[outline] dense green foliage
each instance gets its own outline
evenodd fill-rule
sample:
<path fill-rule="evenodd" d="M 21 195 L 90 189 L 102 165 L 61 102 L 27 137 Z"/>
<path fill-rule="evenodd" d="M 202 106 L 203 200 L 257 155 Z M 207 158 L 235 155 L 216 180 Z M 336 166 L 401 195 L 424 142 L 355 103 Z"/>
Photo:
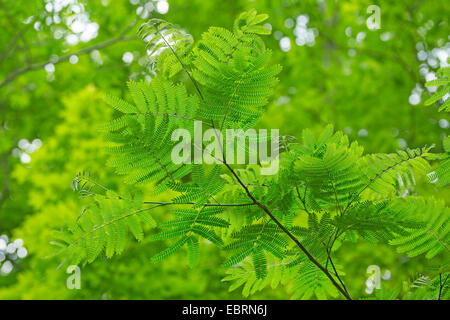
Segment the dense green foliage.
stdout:
<path fill-rule="evenodd" d="M 171 2 L 167 16 L 161 1 L 102 1 L 65 3 L 56 11 L 57 0 L 44 9 L 39 2 L 6 4 L 1 12 L 11 23 L 0 33 L 2 70 L 0 76 L 2 178 L 0 229 L 9 236 L 23 239 L 29 255 L 16 263 L 14 272 L 1 278 L 0 298 L 237 298 L 241 297 L 295 299 L 365 298 L 388 299 L 449 299 L 450 213 L 448 198 L 450 151 L 448 132 L 448 47 L 448 5 L 444 0 L 424 3 L 411 1 L 381 6 L 382 30 L 368 30 L 365 24 L 367 1 L 301 1 Z M 172 162 L 171 151 L 176 144 L 171 138 L 173 130 L 183 128 L 193 134 L 195 121 L 224 133 L 231 128 L 280 128 L 280 169 L 277 175 L 260 175 L 260 164 L 232 165 L 221 159 L 220 164 L 204 165 Z M 57 23 L 56 12 L 63 18 L 86 12 L 100 27 L 96 41 L 78 37 L 101 45 L 71 44 L 69 35 L 78 33 L 72 22 Z M 81 266 L 82 290 L 67 289 L 65 268 L 72 263 Z M 392 275 L 382 277 L 381 290 L 367 284 L 366 267 L 377 264 Z M 36 153 L 23 139 L 42 139 L 42 146 Z M 137 13 L 141 21 L 133 21 Z"/>

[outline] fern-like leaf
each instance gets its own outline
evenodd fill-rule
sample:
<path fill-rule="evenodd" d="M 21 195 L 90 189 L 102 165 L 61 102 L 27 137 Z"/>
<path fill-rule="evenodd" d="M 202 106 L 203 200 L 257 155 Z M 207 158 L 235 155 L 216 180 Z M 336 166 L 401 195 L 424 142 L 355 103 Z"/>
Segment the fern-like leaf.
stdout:
<path fill-rule="evenodd" d="M 264 288 L 269 287 L 273 289 L 277 288 L 280 284 L 285 285 L 292 281 L 293 275 L 294 273 L 292 268 L 287 268 L 280 264 L 276 264 L 268 265 L 267 270 L 267 275 L 264 279 L 257 278 L 253 263 L 248 259 L 246 259 L 238 266 L 226 270 L 227 275 L 221 280 L 224 282 L 230 282 L 229 290 L 230 292 L 242 287 L 242 295 L 246 297 L 264 289 Z"/>
<path fill-rule="evenodd" d="M 397 203 L 398 210 L 405 210 L 412 216 L 416 215 L 424 223 L 424 227 L 419 229 L 411 229 L 408 234 L 399 236 L 391 240 L 390 244 L 396 246 L 399 252 L 404 252 L 413 257 L 424 254 L 426 258 L 430 259 L 434 257 L 439 253 L 444 252 L 448 255 L 450 252 L 450 208 L 446 207 L 443 202 L 432 199 L 425 200 L 421 198 L 413 198 Z"/>
<path fill-rule="evenodd" d="M 129 88 L 134 101 L 137 112 L 124 114 L 103 127 L 103 130 L 108 132 L 106 137 L 115 144 L 106 149 L 112 156 L 107 163 L 116 169 L 116 172 L 127 176 L 124 182 L 132 184 L 138 183 L 142 184 L 152 182 L 159 182 L 155 192 L 161 192 L 167 189 L 169 183 L 173 183 L 190 173 L 192 167 L 183 163 L 175 164 L 171 158 L 171 152 L 176 143 L 171 138 L 173 130 L 181 127 L 187 130 L 193 130 L 193 123 L 192 118 L 196 111 L 198 102 L 196 98 L 188 96 L 183 85 L 173 86 L 170 82 L 156 79 L 149 84 L 142 82 L 129 82 Z M 109 100 L 107 101 L 117 108 L 117 100 Z"/>
<path fill-rule="evenodd" d="M 223 188 L 225 181 L 220 176 L 220 166 L 214 166 L 208 177 L 205 175 L 203 167 L 200 165 L 194 165 L 192 174 L 193 180 L 193 184 L 184 184 L 180 182 L 174 183 L 170 183 L 169 186 L 172 190 L 184 193 L 172 200 L 176 203 L 186 203 L 196 201 L 200 207 L 203 204 L 214 200 L 214 196 Z"/>
<path fill-rule="evenodd" d="M 122 253 L 128 241 L 128 234 L 131 233 L 138 241 L 142 241 L 144 236 L 143 228 L 143 224 L 147 224 L 152 228 L 156 226 L 156 223 L 150 215 L 146 212 L 149 208 L 141 209 L 142 201 L 138 198 L 127 201 L 118 198 L 115 194 L 108 192 L 106 197 L 96 197 L 96 200 L 83 213 L 76 222 L 69 225 L 67 230 L 55 233 L 55 244 L 63 248 L 59 253 L 67 255 L 65 261 L 69 260 L 73 265 L 82 262 L 92 263 L 103 251 L 108 258 L 116 254 Z"/>
<path fill-rule="evenodd" d="M 204 34 L 198 45 L 194 50 L 194 64 L 193 76 L 202 86 L 204 98 L 200 114 L 204 117 L 211 120 L 219 120 L 222 128 L 244 123 L 252 123 L 263 114 L 259 108 L 265 105 L 273 87 L 277 81 L 275 77 L 280 71 L 280 66 L 267 67 L 271 54 L 270 50 L 266 50 L 258 34 L 267 34 L 263 30 L 269 30 L 258 24 L 264 20 L 264 15 L 256 15 L 256 11 L 252 11 L 239 17 L 235 24 L 234 33 L 222 28 L 210 28 L 208 32 Z"/>
<path fill-rule="evenodd" d="M 269 253 L 273 256 L 281 260 L 284 256 L 284 251 L 287 245 L 287 241 L 281 236 L 282 230 L 274 224 L 264 223 L 243 226 L 239 231 L 232 233 L 231 238 L 235 240 L 225 246 L 223 249 L 239 251 L 227 259 L 224 263 L 224 267 L 230 267 L 235 265 L 242 261 L 248 256 L 252 256 L 253 265 L 258 279 L 262 279 L 266 277 L 267 273 L 267 259 L 265 253 Z"/>
<path fill-rule="evenodd" d="M 294 279 L 293 286 L 291 290 L 293 291 L 292 299 L 301 299 L 306 300 L 310 299 L 314 297 L 321 300 L 325 300 L 329 297 L 333 297 L 333 298 L 338 296 L 338 292 L 334 286 L 331 283 L 325 274 L 320 271 L 317 267 L 310 262 L 306 262 L 299 267 L 297 275 Z"/>
<path fill-rule="evenodd" d="M 445 67 L 441 68 L 437 71 L 437 75 L 441 77 L 440 78 L 426 82 L 425 86 L 430 87 L 442 87 L 437 92 L 425 101 L 425 105 L 430 105 L 442 99 L 447 96 L 446 100 L 440 105 L 439 111 L 443 111 L 450 112 L 450 100 L 447 95 L 450 94 L 450 67 Z"/>
<path fill-rule="evenodd" d="M 153 240 L 179 239 L 173 245 L 151 258 L 153 262 L 158 262 L 172 255 L 187 243 L 188 249 L 188 258 L 189 266 L 193 267 L 198 263 L 199 255 L 199 238 L 203 238 L 213 243 L 217 246 L 221 247 L 224 243 L 214 230 L 217 228 L 227 228 L 230 224 L 225 220 L 216 216 L 223 212 L 223 208 L 217 207 L 203 207 L 199 209 L 177 209 L 175 212 L 176 218 L 160 224 L 161 231 L 150 238 Z"/>
<path fill-rule="evenodd" d="M 161 19 L 153 18 L 141 25 L 138 31 L 138 34 L 144 42 L 145 40 L 148 53 L 150 58 L 150 62 L 155 70 L 163 77 L 170 78 L 174 76 L 184 68 L 184 65 L 189 63 L 189 53 L 193 45 L 193 40 L 192 36 L 174 25 Z"/>

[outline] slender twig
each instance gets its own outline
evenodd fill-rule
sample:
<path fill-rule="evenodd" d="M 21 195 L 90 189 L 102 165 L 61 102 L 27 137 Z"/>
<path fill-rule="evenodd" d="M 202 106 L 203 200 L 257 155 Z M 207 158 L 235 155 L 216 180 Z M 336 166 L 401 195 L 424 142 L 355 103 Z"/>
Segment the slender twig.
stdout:
<path fill-rule="evenodd" d="M 49 59 L 43 62 L 32 64 L 14 71 L 7 76 L 4 80 L 0 82 L 0 87 L 4 86 L 12 81 L 19 76 L 29 71 L 36 70 L 44 67 L 50 63 L 56 64 L 65 61 L 69 60 L 71 56 L 76 55 L 78 56 L 89 53 L 95 50 L 101 49 L 122 41 L 127 41 L 135 39 L 135 37 L 127 37 L 126 34 L 134 25 L 135 21 L 131 24 L 118 36 L 109 40 L 81 49 L 75 52 L 70 53 L 55 59 Z"/>
<path fill-rule="evenodd" d="M 337 228 L 334 234 L 335 238 L 330 247 L 330 242 L 333 237 L 333 235 L 331 235 L 326 245 L 324 242 L 324 246 L 327 253 L 327 258 L 326 262 L 325 269 L 328 269 L 328 263 L 331 261 L 332 263 L 331 257 L 331 250 L 334 244 L 335 239 L 338 232 L 338 228 Z M 296 186 L 296 190 L 298 198 L 299 198 L 303 205 L 305 211 L 309 214 L 310 214 L 310 212 L 307 208 L 305 198 L 306 200 L 306 194 L 307 188 L 305 187 L 304 197 L 302 198 L 300 194 L 298 186 Z M 343 288 L 348 294 L 348 291 L 345 286 L 339 275 L 332 262 L 333 268 L 335 272 L 335 274 L 338 279 L 343 287 Z"/>
<path fill-rule="evenodd" d="M 308 214 L 312 214 L 311 213 L 308 209 L 306 203 L 306 199 L 307 187 L 305 187 L 304 195 L 303 198 L 301 197 L 298 186 L 295 187 L 297 194 L 297 195 L 300 201 L 302 202 L 303 208 Z"/>
<path fill-rule="evenodd" d="M 190 121 L 199 122 L 208 126 L 213 126 L 209 123 L 198 119 L 187 117 L 189 116 L 184 116 L 175 114 L 161 113 L 151 113 L 151 114 L 152 116 L 157 117 L 161 117 L 166 116 L 175 118 L 180 119 L 188 120 Z M 150 114 L 150 113 L 146 112 L 139 112 L 135 113 L 129 113 L 129 115 L 144 116 L 146 116 Z"/>
<path fill-rule="evenodd" d="M 167 202 L 147 201 L 142 202 L 145 204 L 154 204 L 175 205 L 200 205 L 206 207 L 241 207 L 257 205 L 254 203 L 206 203 L 200 204 L 193 202 L 185 202 L 181 203 L 171 202 Z"/>
<path fill-rule="evenodd" d="M 1 62 L 10 56 L 9 54 L 12 48 L 13 49 L 15 47 L 17 42 L 19 38 L 21 38 L 34 22 L 35 18 L 31 18 L 33 19 L 27 24 L 16 34 L 8 45 L 3 51 L 0 56 L 0 62 Z"/>
<path fill-rule="evenodd" d="M 105 198 L 106 199 L 110 199 L 127 200 L 131 201 L 131 199 L 128 199 L 121 195 L 117 195 L 114 199 L 102 194 L 92 191 L 93 187 L 97 186 L 106 192 L 110 190 L 110 189 L 102 185 L 90 177 L 86 174 L 77 176 L 78 182 L 86 181 L 81 187 L 81 189 L 76 188 L 75 191 L 77 191 L 81 194 L 83 198 L 97 195 Z M 236 207 L 249 206 L 256 205 L 253 203 L 220 203 L 213 198 L 217 203 L 205 203 L 201 204 L 194 202 L 181 202 L 147 201 L 143 201 L 142 204 L 150 204 L 173 205 L 199 205 L 207 207 Z M 83 187 L 88 183 L 92 184 L 87 190 Z"/>
<path fill-rule="evenodd" d="M 337 226 L 335 232 L 331 235 L 326 245 L 327 251 L 328 253 L 328 249 L 331 253 L 331 251 L 337 238 L 337 235 L 339 231 L 339 229 Z M 330 259 L 331 259 L 331 254 L 329 254 L 327 257 L 326 266 L 324 267 L 328 268 L 328 264 Z M 333 239 L 333 241 L 330 240 Z M 331 245 L 330 243 L 331 241 Z"/>
<path fill-rule="evenodd" d="M 327 248 L 327 264 L 329 260 L 332 267 L 334 271 L 335 276 L 336 276 L 346 293 L 349 294 L 347 289 L 344 283 L 339 275 L 339 274 L 335 266 L 331 257 L 331 248 L 328 250 Z"/>
<path fill-rule="evenodd" d="M 447 281 L 450 275 L 450 273 L 448 273 L 446 277 L 442 283 L 442 275 L 440 272 L 439 277 L 440 287 L 439 289 L 438 300 L 441 300 L 442 293 L 443 289 L 444 288 Z"/>

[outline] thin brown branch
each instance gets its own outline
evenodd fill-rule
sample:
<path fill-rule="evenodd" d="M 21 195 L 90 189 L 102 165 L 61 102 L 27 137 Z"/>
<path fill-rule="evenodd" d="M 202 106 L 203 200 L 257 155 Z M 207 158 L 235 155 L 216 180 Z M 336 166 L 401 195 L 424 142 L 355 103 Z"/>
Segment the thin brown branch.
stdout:
<path fill-rule="evenodd" d="M 231 167 L 224 160 L 224 163 L 229 170 L 233 175 L 245 191 L 248 197 L 269 216 L 277 225 L 300 249 L 308 258 L 311 262 L 317 266 L 329 279 L 338 290 L 344 295 L 346 299 L 351 300 L 353 299 L 351 297 L 341 285 L 340 286 L 326 268 L 324 268 L 310 253 L 291 232 L 277 219 L 265 205 L 256 200 L 247 187 L 241 180 Z"/>
<path fill-rule="evenodd" d="M 30 22 L 23 27 L 13 38 L 8 45 L 3 51 L 0 56 L 0 62 L 1 62 L 10 56 L 10 51 L 16 46 L 17 42 L 20 38 L 22 38 L 25 33 L 30 27 L 33 23 L 34 21 L 34 17 Z"/>
<path fill-rule="evenodd" d="M 331 247 L 329 250 L 328 248 L 326 249 L 327 253 L 327 264 L 329 260 L 334 271 L 334 273 L 340 283 L 347 294 L 349 294 L 347 289 L 338 272 L 331 257 Z"/>
<path fill-rule="evenodd" d="M 4 86 L 11 82 L 18 77 L 23 74 L 30 71 L 40 69 L 51 63 L 55 64 L 69 60 L 72 55 L 78 55 L 76 56 L 87 54 L 95 50 L 101 49 L 105 48 L 122 41 L 127 41 L 135 39 L 135 37 L 129 37 L 125 34 L 135 25 L 135 21 L 131 24 L 118 36 L 109 40 L 90 46 L 68 54 L 62 56 L 56 59 L 49 59 L 43 62 L 32 64 L 12 72 L 0 83 L 0 87 Z"/>
<path fill-rule="evenodd" d="M 439 289 L 438 300 L 441 300 L 443 288 L 444 288 L 447 281 L 449 277 L 450 273 L 449 272 L 443 282 L 442 279 L 442 275 L 440 272 L 439 277 L 440 285 Z"/>
<path fill-rule="evenodd" d="M 205 203 L 201 206 L 208 207 L 239 207 L 250 206 L 257 205 L 254 203 Z M 145 204 L 151 204 L 172 205 L 193 205 L 198 204 L 194 202 L 185 202 L 181 203 L 169 202 L 146 201 L 142 202 Z"/>

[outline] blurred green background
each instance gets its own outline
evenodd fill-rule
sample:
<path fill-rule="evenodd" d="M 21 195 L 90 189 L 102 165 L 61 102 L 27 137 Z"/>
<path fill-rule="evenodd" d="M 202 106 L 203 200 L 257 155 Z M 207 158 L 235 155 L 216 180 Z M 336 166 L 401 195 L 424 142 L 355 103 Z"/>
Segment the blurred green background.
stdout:
<path fill-rule="evenodd" d="M 274 62 L 283 66 L 274 95 L 259 126 L 279 128 L 282 135 L 300 136 L 302 128 L 310 128 L 318 134 L 329 122 L 363 145 L 367 152 L 393 152 L 398 149 L 435 144 L 435 151 L 442 151 L 441 140 L 449 134 L 449 117 L 434 106 L 426 107 L 422 104 L 435 88 L 424 88 L 424 82 L 434 79 L 436 69 L 447 64 L 450 53 L 449 22 L 450 2 L 446 0 L 349 1 L 327 0 L 62 0 L 0 0 L 0 236 L 0 299 L 242 299 L 239 289 L 229 293 L 227 284 L 220 281 L 225 275 L 220 265 L 226 256 L 214 248 L 207 247 L 196 270 L 188 269 L 183 251 L 161 264 L 152 264 L 149 258 L 165 245 L 146 241 L 142 245 L 131 241 L 125 253 L 110 260 L 98 261 L 81 269 L 81 290 L 68 290 L 66 268 L 57 269 L 61 258 L 52 258 L 51 231 L 60 228 L 77 216 L 85 204 L 69 187 L 77 172 L 85 170 L 97 175 L 102 184 L 121 191 L 121 179 L 106 167 L 102 140 L 95 128 L 110 119 L 111 111 L 101 99 L 104 92 L 127 97 L 125 82 L 129 79 L 149 79 L 152 75 L 146 64 L 146 46 L 135 36 L 138 26 L 151 17 L 159 17 L 179 25 L 196 39 L 211 26 L 231 27 L 235 17 L 241 12 L 253 8 L 270 15 L 271 36 L 266 37 L 266 43 L 274 52 Z M 354 297 L 370 297 L 365 291 L 366 269 L 369 265 L 378 265 L 386 279 L 382 283 L 389 287 L 400 287 L 423 272 L 427 262 L 421 258 L 410 260 L 389 247 L 368 244 L 358 245 L 348 244 L 339 249 L 338 258 L 346 271 L 345 280 Z M 289 299 L 289 285 L 273 290 L 269 288 L 251 297 L 262 299 Z M 449 192 L 417 180 L 416 193 L 449 199 Z M 371 4 L 380 6 L 381 29 L 370 30 L 366 22 L 372 13 L 366 11 Z M 164 216 L 165 208 L 154 212 L 156 218 Z"/>

